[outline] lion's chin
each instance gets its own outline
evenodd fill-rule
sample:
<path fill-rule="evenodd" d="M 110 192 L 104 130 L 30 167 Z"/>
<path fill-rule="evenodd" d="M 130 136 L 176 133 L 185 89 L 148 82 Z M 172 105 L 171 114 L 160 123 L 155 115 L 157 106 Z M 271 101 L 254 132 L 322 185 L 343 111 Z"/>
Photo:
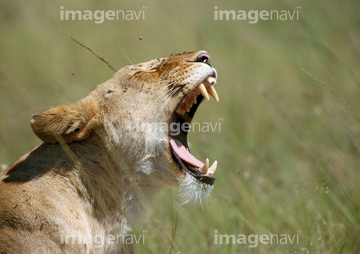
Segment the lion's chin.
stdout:
<path fill-rule="evenodd" d="M 185 177 L 181 180 L 179 185 L 181 202 L 182 204 L 186 204 L 192 202 L 198 202 L 201 204 L 204 199 L 209 196 L 212 189 L 213 189 L 213 185 L 211 185 L 201 182 L 196 179 L 191 175 L 188 173 L 186 173 Z"/>

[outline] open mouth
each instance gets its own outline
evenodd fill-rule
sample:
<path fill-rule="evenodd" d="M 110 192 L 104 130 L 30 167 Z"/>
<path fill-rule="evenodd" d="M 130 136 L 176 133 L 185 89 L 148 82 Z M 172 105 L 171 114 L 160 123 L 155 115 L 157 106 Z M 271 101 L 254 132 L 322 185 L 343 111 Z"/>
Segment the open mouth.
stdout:
<path fill-rule="evenodd" d="M 175 123 L 178 127 L 175 133 L 170 130 L 170 145 L 173 156 L 183 170 L 187 172 L 201 182 L 211 185 L 213 184 L 215 180 L 214 173 L 217 167 L 217 160 L 209 167 L 209 158 L 204 162 L 202 162 L 192 155 L 189 148 L 187 140 L 188 128 L 185 127 L 190 125 L 193 117 L 199 105 L 205 97 L 209 101 L 209 95 L 213 97 L 216 101 L 220 100 L 213 85 L 216 83 L 216 72 L 214 71 L 212 75 L 207 76 L 204 80 L 199 83 L 196 88 L 189 92 L 181 102 L 180 102 L 178 107 L 172 115 L 170 122 L 170 125 Z"/>

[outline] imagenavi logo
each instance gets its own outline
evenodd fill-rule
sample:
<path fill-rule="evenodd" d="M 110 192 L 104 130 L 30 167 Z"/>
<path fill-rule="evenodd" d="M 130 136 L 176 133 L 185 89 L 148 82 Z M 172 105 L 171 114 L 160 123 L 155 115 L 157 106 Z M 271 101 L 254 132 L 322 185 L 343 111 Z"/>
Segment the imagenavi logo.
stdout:
<path fill-rule="evenodd" d="M 221 245 L 225 244 L 228 245 L 246 245 L 250 248 L 256 248 L 259 244 L 268 245 L 268 244 L 285 245 L 289 244 L 291 245 L 295 244 L 299 244 L 299 235 L 297 234 L 292 235 L 286 234 L 252 234 L 248 235 L 242 234 L 222 234 L 215 230 L 214 231 L 214 244 Z"/>
<path fill-rule="evenodd" d="M 259 22 L 259 20 L 268 21 L 276 20 L 285 21 L 299 20 L 299 13 L 301 9 L 301 6 L 299 6 L 294 10 L 251 10 L 247 11 L 243 10 L 222 10 L 215 6 L 214 9 L 214 20 L 239 21 L 247 21 L 251 24 L 255 24 Z"/>
<path fill-rule="evenodd" d="M 145 20 L 145 12 L 147 8 L 146 6 L 139 10 L 81 10 L 66 10 L 62 5 L 60 8 L 60 20 L 64 21 L 93 21 L 97 24 L 102 24 L 105 20 L 112 21 L 134 21 Z"/>

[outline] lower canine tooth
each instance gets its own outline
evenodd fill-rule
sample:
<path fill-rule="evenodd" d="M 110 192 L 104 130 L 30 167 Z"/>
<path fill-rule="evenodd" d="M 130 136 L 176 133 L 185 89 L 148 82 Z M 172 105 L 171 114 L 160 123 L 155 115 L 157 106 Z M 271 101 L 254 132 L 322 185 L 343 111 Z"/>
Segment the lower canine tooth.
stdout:
<path fill-rule="evenodd" d="M 209 86 L 206 88 L 208 93 L 218 102 L 219 102 L 219 98 L 217 93 L 214 87 L 212 85 L 210 86 Z"/>
<path fill-rule="evenodd" d="M 209 159 L 207 158 L 202 168 L 201 169 L 201 170 L 205 175 L 208 171 L 209 163 Z"/>
<path fill-rule="evenodd" d="M 208 170 L 208 173 L 213 175 L 217 168 L 217 161 L 213 161 L 215 162 L 212 164 Z"/>
<path fill-rule="evenodd" d="M 202 83 L 201 83 L 197 86 L 197 90 L 208 100 L 209 100 L 209 96 L 204 84 Z"/>

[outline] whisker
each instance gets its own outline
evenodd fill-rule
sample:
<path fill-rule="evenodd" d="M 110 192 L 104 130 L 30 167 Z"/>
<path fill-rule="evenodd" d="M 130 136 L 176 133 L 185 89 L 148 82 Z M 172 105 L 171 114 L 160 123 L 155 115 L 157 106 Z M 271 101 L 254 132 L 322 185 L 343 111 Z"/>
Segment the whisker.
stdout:
<path fill-rule="evenodd" d="M 151 97 L 150 102 L 151 103 L 155 102 L 157 100 L 162 96 L 167 94 L 168 92 L 172 92 L 170 91 L 182 80 L 177 80 L 179 81 L 174 82 L 176 81 L 170 83 L 164 87 L 160 89 Z M 167 87 L 171 86 L 172 85 L 173 87 L 167 91 L 163 92 Z M 155 99 L 154 97 L 155 95 Z"/>
<path fill-rule="evenodd" d="M 164 104 L 162 106 L 161 110 L 158 111 L 161 112 L 166 109 L 164 108 L 166 107 L 168 102 L 175 93 L 180 89 L 182 88 L 180 87 L 176 87 L 178 88 L 172 89 L 174 90 L 170 93 L 169 94 L 165 100 Z"/>
<path fill-rule="evenodd" d="M 172 85 L 176 85 L 173 83 L 171 83 L 169 84 L 164 87 L 160 89 L 150 98 L 149 103 L 145 106 L 148 107 L 149 107 L 153 105 L 153 103 L 154 103 L 160 98 L 164 95 L 166 95 L 171 89 L 167 91 L 166 88 Z"/>
<path fill-rule="evenodd" d="M 174 83 L 172 82 L 170 83 L 164 87 L 158 90 L 150 99 L 150 101 L 160 92 L 168 87 Z"/>
<path fill-rule="evenodd" d="M 163 87 L 157 91 L 152 96 L 148 101 L 150 101 L 141 109 L 144 110 L 144 109 L 149 107 L 153 104 L 152 103 L 156 101 L 159 96 L 160 98 L 161 94 L 159 93 L 162 93 L 166 88 L 167 87 L 173 84 L 171 83 L 169 84 L 164 87 Z M 162 81 L 155 83 L 152 84 L 150 85 L 154 86 L 161 83 L 165 82 L 166 81 Z M 152 87 L 150 91 L 154 88 Z"/>
<path fill-rule="evenodd" d="M 176 85 L 180 82 L 184 80 L 182 79 L 179 80 L 171 82 L 157 91 L 156 92 L 150 99 L 148 105 L 147 103 L 146 107 L 149 108 L 157 101 L 163 96 L 165 96 L 165 101 L 154 114 L 155 115 L 162 113 L 167 105 L 169 100 L 170 100 L 171 96 L 172 96 L 182 87 L 176 87 Z M 168 90 L 166 90 L 166 88 L 170 88 L 168 87 L 173 86 Z"/>

